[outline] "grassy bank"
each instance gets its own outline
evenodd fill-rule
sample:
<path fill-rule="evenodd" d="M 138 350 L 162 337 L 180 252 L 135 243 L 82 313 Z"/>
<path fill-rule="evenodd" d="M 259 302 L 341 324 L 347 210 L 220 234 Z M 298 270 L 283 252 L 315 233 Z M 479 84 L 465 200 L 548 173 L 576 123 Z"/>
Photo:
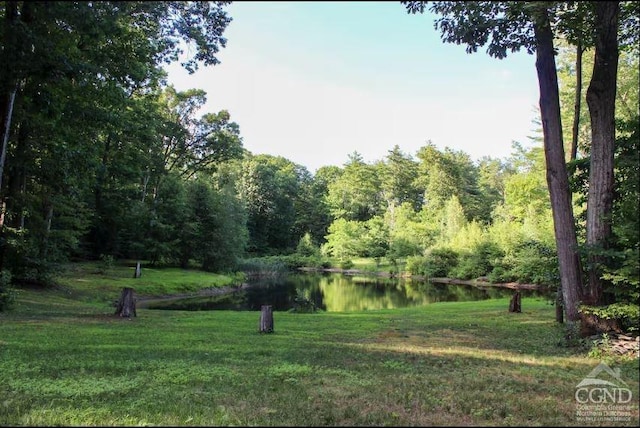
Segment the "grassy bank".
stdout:
<path fill-rule="evenodd" d="M 197 312 L 138 310 L 138 317 L 130 320 L 113 317 L 102 287 L 112 287 L 116 297 L 121 284 L 114 273 L 75 273 L 62 280 L 63 287 L 53 290 L 21 290 L 14 311 L 0 314 L 0 425 L 461 425 L 586 425 L 576 419 L 576 386 L 601 360 L 589 357 L 585 348 L 564 347 L 564 328 L 554 323 L 554 308 L 545 300 L 523 299 L 523 314 L 507 313 L 508 299 L 433 304 L 426 307 L 365 312 L 302 314 L 274 312 L 275 333 L 266 335 L 257 333 L 259 312 L 210 311 Z M 631 361 L 608 361 L 612 368 L 621 368 L 621 376 L 633 393 L 632 421 L 599 424 L 630 426 L 638 424 L 638 359 Z M 150 269 L 142 269 L 154 293 L 167 294 L 164 280 L 154 286 Z"/>
<path fill-rule="evenodd" d="M 107 264 L 99 262 L 88 262 L 68 265 L 56 279 L 59 289 L 69 295 L 72 299 L 88 302 L 111 302 L 119 296 L 123 287 L 130 287 L 134 288 L 139 298 L 194 293 L 206 288 L 214 288 L 240 284 L 243 279 L 240 275 L 220 275 L 193 269 L 167 268 L 156 268 L 143 265 L 140 278 L 134 278 L 135 262 L 122 262 L 111 264 Z"/>

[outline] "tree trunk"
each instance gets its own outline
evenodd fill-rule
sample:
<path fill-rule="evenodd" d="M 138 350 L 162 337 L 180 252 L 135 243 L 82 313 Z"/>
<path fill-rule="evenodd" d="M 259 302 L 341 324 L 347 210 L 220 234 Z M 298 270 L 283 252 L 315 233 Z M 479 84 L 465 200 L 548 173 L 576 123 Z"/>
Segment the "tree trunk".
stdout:
<path fill-rule="evenodd" d="M 140 278 L 141 276 L 141 263 L 138 261 L 136 264 L 135 270 L 134 273 L 134 278 Z"/>
<path fill-rule="evenodd" d="M 582 281 L 572 203 L 564 152 L 561 121 L 557 75 L 554 53 L 553 36 L 547 12 L 544 8 L 534 25 L 536 41 L 536 66 L 540 90 L 540 107 L 544 139 L 544 148 L 546 164 L 546 175 L 550 196 L 554 224 L 554 228 L 564 306 L 569 322 L 579 321 L 578 307 L 582 298 Z"/>
<path fill-rule="evenodd" d="M 271 305 L 261 305 L 261 312 L 259 324 L 259 333 L 272 333 L 274 329 L 273 314 Z"/>
<path fill-rule="evenodd" d="M 618 43 L 617 39 L 619 8 L 619 1 L 594 2 L 595 12 L 595 29 L 596 33 L 594 69 L 586 97 L 591 119 L 592 140 L 590 154 L 589 185 L 587 207 L 586 242 L 589 250 L 588 259 L 588 274 L 589 280 L 587 302 L 593 305 L 601 304 L 603 295 L 602 267 L 607 261 L 602 252 L 607 249 L 612 232 L 611 218 L 613 205 L 614 174 L 615 120 L 615 106 L 618 60 Z"/>
<path fill-rule="evenodd" d="M 39 255 L 40 261 L 45 261 L 47 256 L 49 243 L 49 239 L 51 231 L 51 226 L 54 212 L 53 205 L 51 201 L 47 200 L 45 209 L 46 209 L 43 228 L 42 236 L 40 242 Z"/>
<path fill-rule="evenodd" d="M 136 311 L 136 300 L 134 296 L 134 292 L 133 288 L 125 287 L 122 291 L 121 295 L 117 303 L 116 308 L 115 314 L 121 317 L 127 317 L 129 318 L 133 315 L 135 318 L 137 316 Z"/>
<path fill-rule="evenodd" d="M 564 311 L 562 299 L 562 290 L 561 286 L 558 286 L 556 296 L 555 304 L 556 322 L 560 323 L 560 324 L 564 323 Z"/>
<path fill-rule="evenodd" d="M 2 191 L 2 181 L 7 149 L 10 135 L 13 112 L 13 108 L 18 87 L 15 83 L 10 90 L 5 96 L 2 108 L 2 145 L 0 155 L 0 194 Z"/>
<path fill-rule="evenodd" d="M 570 156 L 570 161 L 574 161 L 577 157 L 578 138 L 579 130 L 582 91 L 582 61 L 583 49 L 580 40 L 579 40 L 576 47 L 576 83 L 574 107 L 574 113 L 572 131 L 572 136 Z"/>
<path fill-rule="evenodd" d="M 514 313 L 520 313 L 521 311 L 521 297 L 520 292 L 515 292 L 510 301 L 509 308 L 509 312 Z"/>

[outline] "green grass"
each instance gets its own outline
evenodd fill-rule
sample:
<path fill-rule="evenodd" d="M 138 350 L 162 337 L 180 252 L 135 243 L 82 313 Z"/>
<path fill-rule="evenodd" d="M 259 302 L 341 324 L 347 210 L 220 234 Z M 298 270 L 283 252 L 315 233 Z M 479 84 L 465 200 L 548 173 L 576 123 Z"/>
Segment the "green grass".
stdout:
<path fill-rule="evenodd" d="M 405 264 L 405 259 L 400 259 L 396 261 L 396 265 L 394 265 L 386 258 L 380 258 L 379 262 L 377 265 L 375 259 L 371 258 L 357 257 L 350 259 L 353 263 L 353 269 L 356 269 L 369 272 L 382 272 L 389 273 L 390 271 L 397 272 L 403 272 Z M 339 263 L 335 262 L 336 267 Z"/>
<path fill-rule="evenodd" d="M 243 279 L 241 275 L 228 275 L 216 274 L 193 269 L 167 268 L 155 268 L 142 265 L 142 275 L 138 278 L 133 278 L 135 262 L 125 262 L 109 266 L 99 262 L 88 262 L 68 265 L 56 280 L 62 290 L 79 300 L 110 302 L 118 298 L 123 287 L 133 287 L 138 297 L 151 297 L 190 293 L 194 293 L 202 289 L 214 287 L 219 287 L 239 284 Z"/>
<path fill-rule="evenodd" d="M 88 284 L 83 281 L 79 270 L 64 280 L 65 288 L 50 290 L 21 290 L 15 309 L 0 315 L 0 425 L 221 425 L 296 426 L 327 425 L 423 426 L 428 425 L 577 426 L 575 387 L 599 362 L 583 348 L 564 347 L 564 328 L 554 323 L 554 307 L 544 300 L 522 299 L 523 313 L 508 313 L 508 299 L 433 304 L 420 308 L 341 313 L 302 314 L 274 312 L 274 334 L 258 334 L 259 312 L 138 310 L 138 317 L 129 320 L 112 316 L 113 310 L 101 300 L 102 286 L 114 284 L 113 292 L 129 280 L 113 281 L 118 275 L 85 272 Z M 632 427 L 638 423 L 638 360 L 609 360 L 633 392 L 633 420 L 617 424 Z M 142 268 L 150 290 L 170 284 L 169 289 L 180 289 L 178 275 L 170 270 L 155 273 Z"/>

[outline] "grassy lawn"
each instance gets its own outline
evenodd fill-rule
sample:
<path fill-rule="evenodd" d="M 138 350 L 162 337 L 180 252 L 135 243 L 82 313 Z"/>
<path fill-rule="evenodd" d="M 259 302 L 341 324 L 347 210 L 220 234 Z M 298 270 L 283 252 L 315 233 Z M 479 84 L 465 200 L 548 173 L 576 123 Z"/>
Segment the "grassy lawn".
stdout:
<path fill-rule="evenodd" d="M 564 347 L 564 328 L 554 323 L 554 307 L 544 300 L 522 299 L 523 313 L 508 313 L 508 299 L 430 304 L 426 307 L 362 312 L 302 314 L 274 312 L 274 334 L 258 334 L 259 312 L 138 310 L 138 318 L 127 319 L 116 318 L 107 302 L 117 298 L 120 287 L 131 283 L 132 269 L 97 274 L 95 266 L 84 265 L 68 273 L 56 290 L 21 290 L 14 310 L 0 314 L 0 425 L 257 425 L 261 426 L 360 425 L 442 425 L 581 426 L 586 424 L 576 419 L 576 387 L 601 361 L 588 356 L 588 349 Z M 143 269 L 143 276 L 133 283 L 136 291 L 154 295 L 196 287 L 188 271 Z M 606 360 L 612 368 L 617 368 L 633 395 L 632 421 L 595 423 L 599 425 L 638 426 L 638 360 Z M 198 273 L 212 281 L 209 286 L 227 285 L 233 278 Z"/>
<path fill-rule="evenodd" d="M 135 262 L 125 262 L 109 265 L 99 262 L 89 262 L 68 265 L 60 276 L 56 280 L 61 290 L 66 292 L 70 297 L 89 302 L 111 302 L 118 298 L 123 287 L 133 287 L 138 297 L 148 297 L 192 293 L 205 288 L 220 287 L 240 284 L 243 279 L 240 275 L 227 275 L 215 274 L 198 270 L 173 268 L 155 268 L 142 265 L 142 275 L 138 278 L 134 278 Z"/>
<path fill-rule="evenodd" d="M 353 269 L 357 269 L 365 271 L 375 272 L 378 271 L 383 272 L 398 271 L 403 272 L 405 264 L 405 259 L 400 259 L 395 262 L 398 263 L 394 266 L 387 258 L 381 258 L 377 264 L 374 258 L 356 258 L 349 259 L 353 262 Z M 336 266 L 340 264 L 336 262 Z"/>

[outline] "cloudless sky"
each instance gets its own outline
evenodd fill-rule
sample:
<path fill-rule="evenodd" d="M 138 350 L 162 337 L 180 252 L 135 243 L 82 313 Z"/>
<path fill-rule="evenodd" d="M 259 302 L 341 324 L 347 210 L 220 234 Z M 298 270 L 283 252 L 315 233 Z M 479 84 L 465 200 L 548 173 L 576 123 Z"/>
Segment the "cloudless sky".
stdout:
<path fill-rule="evenodd" d="M 264 153 L 284 157 L 315 172 L 319 167 L 330 165 L 343 166 L 355 150 L 369 163 L 384 159 L 395 145 L 411 156 L 430 141 L 440 149 L 449 148 L 466 152 L 476 161 L 484 156 L 504 158 L 511 154 L 513 140 L 528 146 L 530 137 L 537 134 L 537 108 L 539 95 L 534 56 L 519 51 L 501 60 L 489 57 L 484 48 L 473 54 L 466 53 L 465 46 L 442 42 L 431 13 L 410 15 L 400 2 L 242 2 L 234 2 L 226 8 L 233 20 L 223 35 L 229 40 L 218 56 L 221 64 L 205 67 L 190 75 L 176 64 L 167 67 L 170 82 L 178 91 L 197 87 L 206 91 L 208 100 L 201 114 L 227 109 L 232 120 L 239 125 L 244 147 L 254 154 Z"/>

